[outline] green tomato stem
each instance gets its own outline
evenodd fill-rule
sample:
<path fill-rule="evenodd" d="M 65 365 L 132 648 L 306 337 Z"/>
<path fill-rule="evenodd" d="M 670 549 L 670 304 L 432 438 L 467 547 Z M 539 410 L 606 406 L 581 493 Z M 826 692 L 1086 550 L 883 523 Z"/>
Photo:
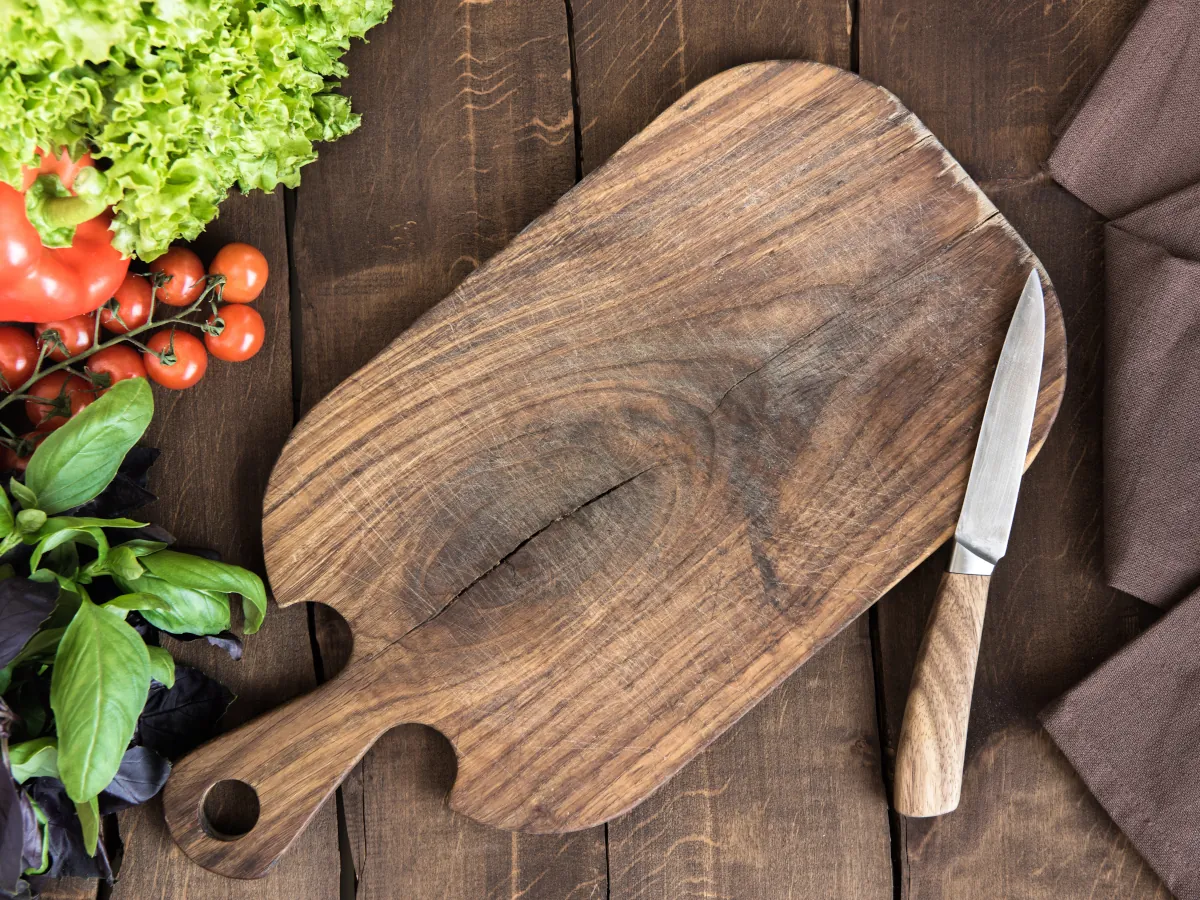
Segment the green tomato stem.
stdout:
<path fill-rule="evenodd" d="M 101 344 L 94 340 L 92 346 L 76 355 L 43 370 L 42 367 L 49 349 L 47 343 L 42 342 L 37 363 L 33 375 L 16 390 L 0 399 L 0 410 L 19 400 L 36 400 L 44 403 L 47 399 L 29 395 L 29 389 L 40 380 L 58 371 L 71 370 L 72 366 L 105 349 L 128 342 L 143 352 L 161 356 L 136 339 L 136 336 L 152 329 L 179 325 L 195 327 L 203 331 L 203 323 L 188 320 L 213 294 L 219 295 L 224 281 L 222 276 L 211 277 L 201 295 L 185 310 L 174 317 L 160 321 L 153 320 L 158 283 L 154 282 L 152 286 L 150 319 L 143 325 L 115 337 Z M 13 434 L 6 426 L 4 431 Z M 99 309 L 94 313 L 99 319 Z M 97 322 L 97 341 L 99 327 Z"/>

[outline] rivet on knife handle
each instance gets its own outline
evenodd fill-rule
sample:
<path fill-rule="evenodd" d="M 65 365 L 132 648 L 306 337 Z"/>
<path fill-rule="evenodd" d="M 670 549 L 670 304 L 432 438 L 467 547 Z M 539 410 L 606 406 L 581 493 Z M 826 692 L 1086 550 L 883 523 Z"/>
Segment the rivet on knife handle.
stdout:
<path fill-rule="evenodd" d="M 1042 368 L 1045 328 L 1044 298 L 1037 270 L 1029 273 L 1005 340 L 984 414 L 957 529 L 949 572 L 943 577 L 919 652 L 897 748 L 894 807 L 906 816 L 937 816 L 951 811 L 958 806 L 962 784 L 968 720 L 992 567 L 1005 555 L 1027 454 Z"/>

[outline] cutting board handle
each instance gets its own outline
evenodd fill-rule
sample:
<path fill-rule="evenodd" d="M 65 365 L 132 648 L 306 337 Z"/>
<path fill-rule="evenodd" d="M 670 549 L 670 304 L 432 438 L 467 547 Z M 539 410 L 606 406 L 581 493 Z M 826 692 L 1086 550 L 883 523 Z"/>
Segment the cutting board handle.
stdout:
<path fill-rule="evenodd" d="M 176 764 L 163 793 L 166 823 L 174 839 L 189 857 L 208 869 L 225 876 L 248 879 L 262 877 L 305 829 L 314 815 L 383 732 L 404 721 L 416 721 L 403 715 L 404 701 L 380 692 L 380 665 L 369 661 L 351 664 L 333 680 L 205 744 Z M 251 829 L 237 836 L 221 834 L 204 809 L 211 791 L 219 782 L 237 781 L 253 790 L 258 802 L 258 816 Z M 381 700 L 378 710 L 365 707 L 362 698 L 373 696 Z"/>

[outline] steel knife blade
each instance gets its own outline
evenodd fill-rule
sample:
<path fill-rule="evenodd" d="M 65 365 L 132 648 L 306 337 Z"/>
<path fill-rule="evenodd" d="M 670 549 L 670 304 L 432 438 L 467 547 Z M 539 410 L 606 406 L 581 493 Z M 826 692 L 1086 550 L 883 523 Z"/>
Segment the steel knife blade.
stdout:
<path fill-rule="evenodd" d="M 949 569 L 952 573 L 988 575 L 1006 551 L 1027 454 L 1041 378 L 1045 333 L 1044 295 L 1038 271 L 1033 270 L 1027 279 L 1007 333 L 986 406 L 955 537 L 955 545 Z"/>

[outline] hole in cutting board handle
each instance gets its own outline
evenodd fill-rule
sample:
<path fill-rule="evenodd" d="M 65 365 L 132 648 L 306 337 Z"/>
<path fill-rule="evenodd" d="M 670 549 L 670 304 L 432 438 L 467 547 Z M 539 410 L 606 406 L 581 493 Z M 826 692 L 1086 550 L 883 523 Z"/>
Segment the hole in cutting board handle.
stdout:
<path fill-rule="evenodd" d="M 242 781 L 229 779 L 213 784 L 205 794 L 201 805 L 200 818 L 203 829 L 210 837 L 223 841 L 236 841 L 250 832 L 258 821 L 260 810 L 258 795 L 252 786 Z"/>

